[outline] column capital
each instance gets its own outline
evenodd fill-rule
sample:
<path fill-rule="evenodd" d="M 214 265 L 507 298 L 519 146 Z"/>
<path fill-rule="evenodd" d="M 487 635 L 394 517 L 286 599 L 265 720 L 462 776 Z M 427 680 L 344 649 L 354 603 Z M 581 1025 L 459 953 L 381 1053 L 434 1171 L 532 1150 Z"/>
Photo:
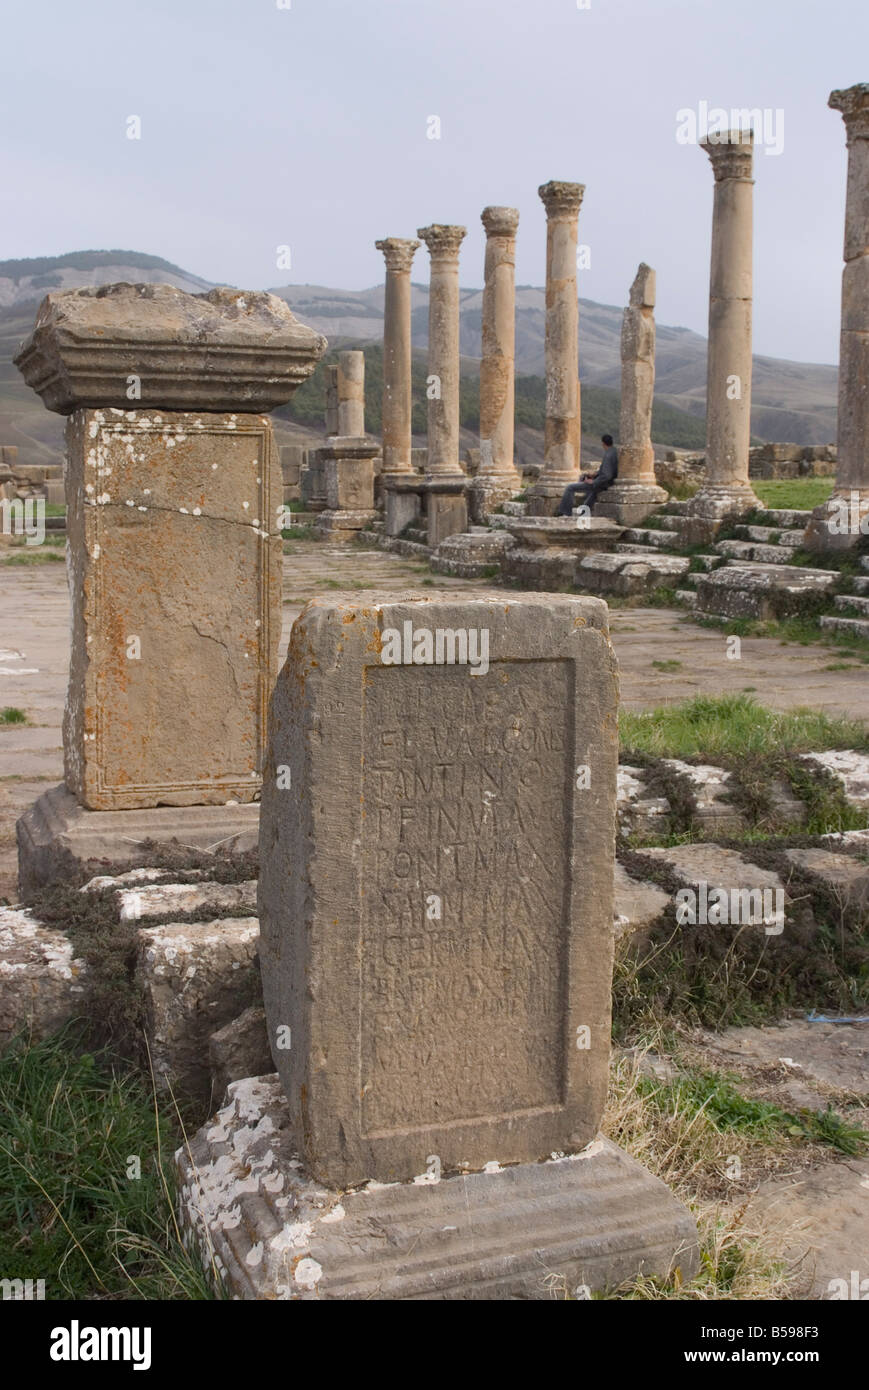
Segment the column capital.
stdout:
<path fill-rule="evenodd" d="M 568 218 L 578 215 L 585 191 L 585 185 L 553 180 L 539 187 L 538 194 L 543 202 L 549 219 Z"/>
<path fill-rule="evenodd" d="M 419 240 L 391 237 L 375 242 L 375 247 L 384 254 L 387 272 L 401 272 L 410 271 L 415 252 L 421 244 Z"/>
<path fill-rule="evenodd" d="M 501 206 L 487 206 L 482 212 L 481 217 L 487 236 L 496 236 L 515 237 L 517 231 L 519 219 L 519 212 L 516 208 Z"/>
<path fill-rule="evenodd" d="M 849 142 L 854 139 L 869 139 L 869 83 L 861 83 L 847 89 L 835 90 L 830 94 L 828 105 L 841 113 L 846 126 L 847 135 Z"/>
<path fill-rule="evenodd" d="M 464 226 L 445 224 L 433 224 L 429 226 L 418 229 L 417 235 L 425 242 L 432 258 L 440 258 L 449 260 L 458 259 L 461 243 L 465 236 L 467 230 Z"/>
<path fill-rule="evenodd" d="M 752 182 L 754 134 L 752 130 L 730 130 L 710 133 L 706 139 L 700 142 L 701 147 L 707 154 L 712 164 L 715 182 L 730 179 L 746 182 Z"/>

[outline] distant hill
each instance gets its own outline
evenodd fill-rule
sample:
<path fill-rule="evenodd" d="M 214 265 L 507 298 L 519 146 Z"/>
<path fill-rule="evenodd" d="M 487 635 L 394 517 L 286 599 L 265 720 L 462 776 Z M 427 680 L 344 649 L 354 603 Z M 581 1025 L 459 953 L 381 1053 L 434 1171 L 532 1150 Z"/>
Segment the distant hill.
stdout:
<path fill-rule="evenodd" d="M 168 283 L 193 294 L 209 290 L 211 283 L 159 257 L 126 250 L 89 251 L 0 262 L 0 444 L 18 444 L 23 464 L 59 462 L 63 446 L 63 419 L 45 410 L 11 364 L 19 344 L 31 331 L 38 302 L 48 291 L 116 282 Z M 822 443 L 835 439 L 837 368 L 755 357 L 752 426 L 756 438 L 801 443 Z M 660 445 L 701 448 L 704 438 L 706 339 L 690 330 L 658 324 L 653 440 Z M 593 439 L 603 428 L 617 428 L 622 308 L 580 299 L 580 360 L 584 436 Z M 332 349 L 344 345 L 379 346 L 382 339 L 384 286 L 358 291 L 302 285 L 272 288 L 302 320 L 327 335 Z M 516 293 L 517 453 L 539 458 L 543 403 L 545 307 L 543 288 L 520 285 Z M 461 293 L 460 343 L 463 360 L 462 414 L 464 443 L 471 442 L 478 409 L 478 361 L 481 350 L 481 289 L 462 289 Z M 415 352 L 415 431 L 425 430 L 424 389 L 428 304 L 427 285 L 412 284 L 412 341 Z M 322 379 L 319 371 L 278 418 L 278 432 L 322 430 Z M 378 431 L 382 369 L 377 353 L 370 352 L 368 374 L 368 425 Z"/>

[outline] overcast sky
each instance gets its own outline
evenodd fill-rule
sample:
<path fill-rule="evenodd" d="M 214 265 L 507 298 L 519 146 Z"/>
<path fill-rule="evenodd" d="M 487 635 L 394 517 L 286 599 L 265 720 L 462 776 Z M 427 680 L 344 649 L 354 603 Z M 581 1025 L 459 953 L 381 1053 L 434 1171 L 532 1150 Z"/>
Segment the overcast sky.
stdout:
<path fill-rule="evenodd" d="M 580 296 L 622 305 L 640 259 L 658 269 L 658 320 L 706 332 L 712 174 L 703 151 L 677 141 L 677 112 L 700 106 L 781 110 L 773 130 L 782 153 L 755 155 L 755 351 L 819 363 L 837 361 L 846 159 L 842 117 L 826 108 L 829 90 L 869 79 L 869 5 L 863 0 L 578 0 L 483 0 L 288 0 L 198 0 L 34 0 L 5 9 L 0 71 L 2 213 L 0 259 L 115 247 L 154 253 L 210 280 L 253 289 L 294 282 L 363 289 L 384 279 L 375 238 L 410 235 L 433 220 L 468 225 L 461 266 L 462 285 L 481 285 L 484 236 L 478 215 L 487 203 L 515 204 L 521 213 L 517 253 L 518 283 L 541 285 L 545 277 L 545 220 L 536 187 L 553 178 L 586 183 L 579 240 L 590 247 L 591 267 L 580 275 Z M 277 269 L 277 246 L 291 247 L 292 270 Z M 414 280 L 427 279 L 427 252 L 417 252 Z M 141 119 L 141 140 L 127 138 L 129 116 Z M 430 139 L 432 116 L 439 117 L 441 139 Z"/>

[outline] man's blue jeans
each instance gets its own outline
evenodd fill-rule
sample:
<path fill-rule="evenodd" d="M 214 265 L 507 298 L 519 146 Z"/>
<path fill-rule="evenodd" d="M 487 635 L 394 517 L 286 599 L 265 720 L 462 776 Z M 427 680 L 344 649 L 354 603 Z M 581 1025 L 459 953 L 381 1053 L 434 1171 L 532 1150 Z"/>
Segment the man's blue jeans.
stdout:
<path fill-rule="evenodd" d="M 579 482 L 568 485 L 563 494 L 556 513 L 557 516 L 570 516 L 574 508 L 579 505 L 586 505 L 592 511 L 597 496 L 600 490 L 594 482 Z M 578 493 L 585 494 L 577 500 Z"/>

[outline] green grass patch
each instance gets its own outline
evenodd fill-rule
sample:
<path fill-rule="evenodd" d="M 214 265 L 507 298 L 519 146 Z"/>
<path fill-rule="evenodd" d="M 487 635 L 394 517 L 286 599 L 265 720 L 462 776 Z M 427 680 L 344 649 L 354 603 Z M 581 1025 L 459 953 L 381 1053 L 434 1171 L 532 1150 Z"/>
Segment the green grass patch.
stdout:
<path fill-rule="evenodd" d="M 852 1156 L 865 1152 L 867 1135 L 861 1127 L 851 1123 L 830 1108 L 821 1112 L 803 1111 L 798 1115 L 783 1110 L 774 1104 L 745 1096 L 735 1086 L 738 1077 L 725 1073 L 690 1070 L 665 1083 L 649 1077 L 639 1077 L 637 1083 L 638 1091 L 661 1109 L 703 1113 L 719 1132 L 746 1133 L 769 1140 L 778 1137 L 826 1144 L 840 1152 Z"/>
<path fill-rule="evenodd" d="M 752 488 L 767 509 L 798 510 L 810 510 L 826 501 L 833 491 L 834 478 L 831 476 L 796 479 L 752 480 Z"/>
<path fill-rule="evenodd" d="M 0 726 L 9 726 L 22 725 L 27 723 L 27 717 L 24 711 L 16 707 L 4 707 L 0 712 Z"/>
<path fill-rule="evenodd" d="M 317 539 L 313 522 L 285 528 L 281 531 L 282 540 L 286 541 L 291 540 L 310 540 Z"/>
<path fill-rule="evenodd" d="M 176 1220 L 172 1154 L 183 1140 L 180 1120 L 167 1114 L 140 1077 L 114 1063 L 109 1056 L 77 1051 L 77 1036 L 69 1029 L 55 1038 L 34 1044 L 19 1038 L 0 1059 L 0 1267 L 5 1278 L 45 1279 L 47 1299 L 208 1299 L 214 1297 L 204 1271 L 182 1245 Z"/>
<path fill-rule="evenodd" d="M 683 669 L 683 664 L 680 660 L 674 659 L 667 659 L 663 660 L 653 660 L 651 664 L 653 668 L 665 672 L 674 672 Z"/>
<path fill-rule="evenodd" d="M 36 565 L 47 562 L 65 562 L 65 555 L 57 553 L 57 550 L 38 548 L 36 549 L 19 550 L 15 553 L 4 556 L 0 561 L 0 565 L 7 567 Z"/>
<path fill-rule="evenodd" d="M 689 758 L 741 757 L 746 754 L 781 752 L 791 754 L 840 748 L 869 749 L 869 734 L 860 722 L 832 717 L 810 708 L 784 712 L 767 709 L 745 693 L 713 697 L 705 696 L 639 713 L 623 709 L 620 713 L 620 734 L 623 754 L 629 761 L 629 751 L 635 751 L 658 757 Z"/>

